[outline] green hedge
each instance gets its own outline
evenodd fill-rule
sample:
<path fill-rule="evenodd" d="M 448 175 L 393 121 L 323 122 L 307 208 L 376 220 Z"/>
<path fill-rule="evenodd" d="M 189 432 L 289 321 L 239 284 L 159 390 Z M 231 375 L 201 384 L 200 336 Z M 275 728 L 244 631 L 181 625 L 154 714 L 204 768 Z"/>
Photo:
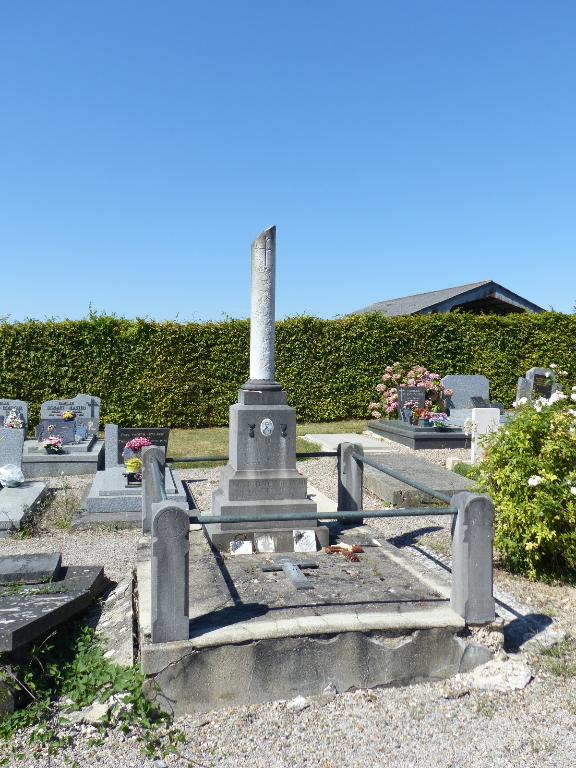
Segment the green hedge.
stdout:
<path fill-rule="evenodd" d="M 0 324 L 0 397 L 16 397 L 30 402 L 32 424 L 38 417 L 41 401 L 85 392 L 103 398 L 103 420 L 126 425 L 192 427 L 228 424 L 228 406 L 236 400 L 238 387 L 249 377 L 249 321 L 235 320 L 218 323 L 163 323 L 93 315 L 81 321 L 32 321 Z M 491 380 L 491 397 L 508 405 L 514 400 L 517 377 L 533 366 L 554 363 L 569 371 L 571 382 L 576 378 L 576 316 L 549 312 L 538 315 L 480 316 L 458 313 L 392 318 L 376 314 L 326 320 L 303 316 L 276 323 L 277 378 L 288 392 L 289 400 L 302 420 L 321 421 L 368 416 L 367 406 L 374 396 L 374 388 L 385 366 L 397 360 L 406 365 L 420 364 L 443 375 L 451 373 L 484 374 Z"/>

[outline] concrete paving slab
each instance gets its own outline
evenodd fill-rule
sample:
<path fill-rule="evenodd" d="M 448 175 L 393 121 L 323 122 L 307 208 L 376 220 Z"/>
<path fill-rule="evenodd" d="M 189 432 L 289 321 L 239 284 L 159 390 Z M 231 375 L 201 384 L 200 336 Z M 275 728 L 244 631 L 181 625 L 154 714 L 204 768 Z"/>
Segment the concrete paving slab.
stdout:
<path fill-rule="evenodd" d="M 364 434 L 350 433 L 342 433 L 336 434 L 322 433 L 320 434 L 308 434 L 303 436 L 303 439 L 309 442 L 319 444 L 322 451 L 336 451 L 339 444 L 345 442 L 359 444 L 363 447 L 365 453 L 382 452 L 386 450 L 382 442 L 376 438 Z"/>
<path fill-rule="evenodd" d="M 473 481 L 460 475 L 433 464 L 411 454 L 386 453 L 381 455 L 381 461 L 377 455 L 371 455 L 372 459 L 423 484 L 440 493 L 451 495 L 461 491 L 468 490 L 474 485 Z M 365 466 L 363 482 L 365 488 L 393 506 L 417 506 L 423 503 L 429 503 L 438 502 L 434 498 L 415 489 L 410 486 L 371 467 Z"/>

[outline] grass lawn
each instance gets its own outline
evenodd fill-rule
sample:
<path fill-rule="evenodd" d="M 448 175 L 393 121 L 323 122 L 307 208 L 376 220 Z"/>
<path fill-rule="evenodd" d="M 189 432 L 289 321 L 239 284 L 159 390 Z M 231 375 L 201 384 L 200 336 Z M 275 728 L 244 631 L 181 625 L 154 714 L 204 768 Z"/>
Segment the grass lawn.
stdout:
<path fill-rule="evenodd" d="M 228 452 L 228 427 L 215 427 L 213 428 L 189 429 L 171 429 L 168 450 L 168 456 L 173 458 L 184 457 L 209 456 L 226 456 Z M 307 452 L 319 450 L 318 446 L 303 440 L 300 436 L 305 434 L 322 433 L 362 433 L 367 427 L 367 422 L 363 420 L 347 420 L 324 423 L 305 423 L 297 424 L 297 452 Z"/>

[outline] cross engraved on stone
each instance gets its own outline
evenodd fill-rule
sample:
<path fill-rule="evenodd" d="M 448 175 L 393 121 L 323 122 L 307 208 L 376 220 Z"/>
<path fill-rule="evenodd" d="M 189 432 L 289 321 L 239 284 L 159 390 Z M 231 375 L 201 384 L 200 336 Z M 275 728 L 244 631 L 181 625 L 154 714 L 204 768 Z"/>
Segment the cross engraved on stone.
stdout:
<path fill-rule="evenodd" d="M 92 398 L 87 404 L 91 409 L 90 417 L 91 415 L 92 419 L 95 415 L 95 407 L 99 405 L 93 396 Z"/>
<path fill-rule="evenodd" d="M 306 561 L 294 562 L 287 558 L 281 558 L 270 565 L 263 566 L 261 570 L 265 572 L 283 571 L 290 581 L 296 590 L 314 589 L 314 586 L 303 573 L 302 574 L 300 569 L 304 569 L 319 568 L 318 563 L 313 561 Z"/>

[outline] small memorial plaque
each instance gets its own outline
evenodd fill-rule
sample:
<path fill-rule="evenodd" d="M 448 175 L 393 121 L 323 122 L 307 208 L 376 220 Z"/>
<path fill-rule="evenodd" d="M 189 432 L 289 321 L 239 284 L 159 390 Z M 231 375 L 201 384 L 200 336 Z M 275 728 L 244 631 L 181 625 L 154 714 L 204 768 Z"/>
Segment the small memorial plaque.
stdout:
<path fill-rule="evenodd" d="M 153 445 L 163 447 L 167 451 L 170 429 L 168 428 L 150 428 L 144 427 L 140 428 L 118 427 L 118 463 L 123 464 L 123 453 L 126 443 L 137 437 L 144 437 L 150 440 Z"/>
<path fill-rule="evenodd" d="M 74 420 L 69 421 L 62 419 L 55 418 L 53 419 L 41 419 L 36 429 L 36 436 L 39 443 L 51 437 L 61 437 L 63 445 L 75 444 L 75 427 Z"/>

